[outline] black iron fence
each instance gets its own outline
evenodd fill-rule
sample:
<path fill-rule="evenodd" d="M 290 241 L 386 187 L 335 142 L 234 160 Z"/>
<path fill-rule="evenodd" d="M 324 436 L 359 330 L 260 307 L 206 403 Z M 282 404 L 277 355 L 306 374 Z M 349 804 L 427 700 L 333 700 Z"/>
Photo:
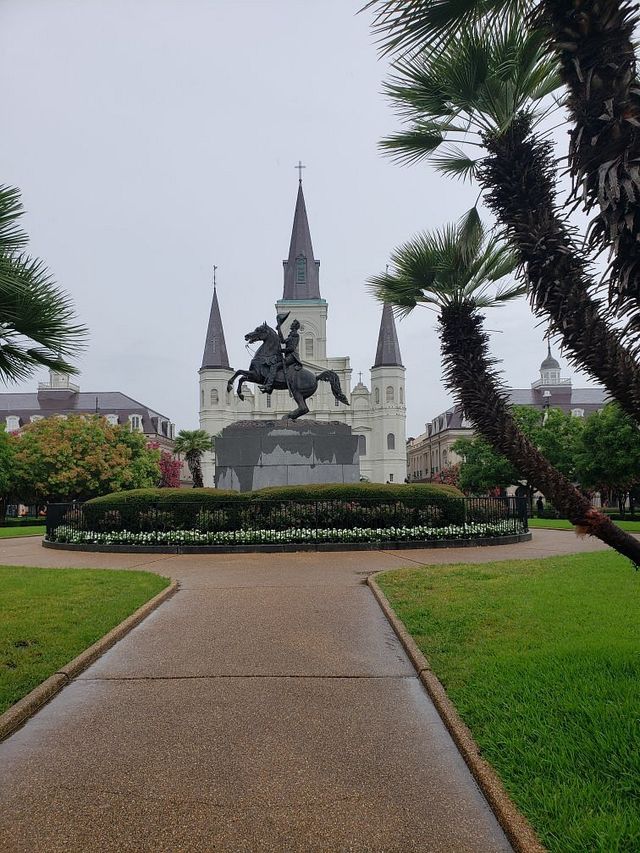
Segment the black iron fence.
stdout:
<path fill-rule="evenodd" d="M 371 537 L 380 540 L 435 538 L 471 538 L 475 536 L 501 536 L 525 532 L 529 528 L 526 498 L 450 498 L 445 502 L 366 499 L 216 501 L 214 506 L 189 501 L 140 507 L 131 502 L 103 507 L 98 504 L 49 504 L 46 517 L 47 539 L 63 541 L 142 541 L 146 544 L 184 540 L 194 544 L 245 544 L 272 541 L 312 541 L 339 542 Z"/>

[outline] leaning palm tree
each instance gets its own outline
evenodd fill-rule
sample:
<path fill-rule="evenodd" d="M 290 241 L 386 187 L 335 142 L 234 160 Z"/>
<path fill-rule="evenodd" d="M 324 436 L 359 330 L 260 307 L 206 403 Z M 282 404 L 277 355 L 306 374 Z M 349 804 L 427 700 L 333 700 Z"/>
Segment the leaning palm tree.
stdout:
<path fill-rule="evenodd" d="M 514 252 L 493 238 L 489 240 L 474 208 L 458 226 L 450 226 L 430 234 L 423 234 L 394 251 L 391 258 L 392 270 L 371 279 L 370 284 L 379 300 L 394 305 L 402 315 L 422 304 L 437 309 L 445 383 L 477 430 L 497 451 L 505 456 L 529 482 L 533 483 L 582 531 L 596 536 L 640 566 L 640 542 L 614 525 L 608 517 L 591 507 L 590 501 L 550 464 L 519 428 L 510 410 L 507 394 L 488 351 L 488 337 L 483 328 L 482 310 L 499 305 L 522 294 L 524 287 L 498 284 L 518 265 Z"/>
<path fill-rule="evenodd" d="M 175 440 L 174 447 L 174 452 L 178 454 L 184 454 L 186 460 L 193 480 L 193 488 L 203 488 L 202 467 L 201 462 L 203 454 L 213 449 L 213 441 L 211 436 L 204 430 L 200 429 L 194 430 L 180 430 Z"/>
<path fill-rule="evenodd" d="M 66 373 L 76 373 L 77 369 L 66 360 L 81 351 L 87 330 L 76 322 L 71 300 L 55 283 L 43 262 L 28 255 L 25 250 L 29 239 L 18 223 L 23 211 L 18 189 L 0 185 L 0 379 L 16 381 L 26 378 L 39 366 Z"/>
<path fill-rule="evenodd" d="M 586 211 L 598 210 L 590 230 L 590 245 L 613 250 L 609 292 L 610 302 L 616 311 L 632 315 L 631 324 L 636 332 L 640 326 L 640 93 L 633 37 L 638 18 L 637 7 L 625 0 L 541 0 L 535 5 L 519 0 L 371 0 L 364 8 L 376 10 L 373 26 L 384 52 L 396 54 L 414 54 L 439 50 L 462 29 L 474 26 L 490 27 L 507 22 L 523 28 L 537 28 L 543 35 L 546 52 L 557 60 L 560 78 L 567 91 L 565 103 L 571 123 L 569 161 L 575 193 Z"/>
<path fill-rule="evenodd" d="M 381 146 L 399 162 L 414 163 L 428 158 L 444 174 L 478 179 L 486 194 L 486 200 L 517 252 L 533 309 L 540 317 L 549 318 L 552 331 L 559 335 L 572 362 L 602 382 L 627 413 L 640 422 L 640 371 L 632 350 L 623 344 L 621 333 L 605 321 L 598 302 L 589 294 L 594 285 L 588 261 L 576 244 L 572 228 L 556 206 L 555 170 L 550 143 L 536 131 L 541 121 L 548 116 L 550 97 L 558 85 L 554 61 L 545 56 L 542 35 L 525 33 L 519 25 L 463 29 L 434 52 L 424 53 L 397 61 L 385 89 L 409 128 L 384 139 Z"/>

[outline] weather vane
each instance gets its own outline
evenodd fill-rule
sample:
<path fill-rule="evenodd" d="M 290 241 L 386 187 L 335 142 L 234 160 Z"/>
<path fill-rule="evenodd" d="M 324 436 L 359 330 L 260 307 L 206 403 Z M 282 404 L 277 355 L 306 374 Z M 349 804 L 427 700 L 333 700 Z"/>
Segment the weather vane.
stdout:
<path fill-rule="evenodd" d="M 302 170 L 306 168 L 306 166 L 302 164 L 301 160 L 299 160 L 299 162 L 295 167 L 299 172 L 299 183 L 303 182 L 302 181 Z"/>

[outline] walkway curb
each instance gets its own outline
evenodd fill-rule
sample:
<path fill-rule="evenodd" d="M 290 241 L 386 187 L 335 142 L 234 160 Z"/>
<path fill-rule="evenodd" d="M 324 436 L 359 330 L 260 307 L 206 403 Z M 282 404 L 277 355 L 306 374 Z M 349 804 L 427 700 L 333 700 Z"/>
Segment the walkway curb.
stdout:
<path fill-rule="evenodd" d="M 428 661 L 394 611 L 375 579 L 380 572 L 367 576 L 367 583 L 415 668 L 421 681 L 473 776 L 495 814 L 501 826 L 517 853 L 546 853 L 529 822 L 512 801 L 495 771 L 481 755 L 480 750 L 468 728 L 459 715 L 441 683 L 432 670 Z"/>
<path fill-rule="evenodd" d="M 76 676 L 87 668 L 135 627 L 161 604 L 173 595 L 179 588 L 178 581 L 174 580 L 167 587 L 140 607 L 123 621 L 40 684 L 0 716 L 0 742 L 20 727 Z"/>

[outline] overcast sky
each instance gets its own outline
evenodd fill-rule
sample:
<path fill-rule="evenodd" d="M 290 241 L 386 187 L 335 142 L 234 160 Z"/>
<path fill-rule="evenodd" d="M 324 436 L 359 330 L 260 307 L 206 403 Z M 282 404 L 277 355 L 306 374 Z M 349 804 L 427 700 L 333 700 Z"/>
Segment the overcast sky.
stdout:
<path fill-rule="evenodd" d="M 120 390 L 169 416 L 180 429 L 198 427 L 198 377 L 211 298 L 212 265 L 218 265 L 219 297 L 231 365 L 249 367 L 243 335 L 264 320 L 274 321 L 274 302 L 282 295 L 282 259 L 287 256 L 297 185 L 296 162 L 305 162 L 304 187 L 315 255 L 321 262 L 321 294 L 329 302 L 328 355 L 350 355 L 354 385 L 361 370 L 366 384 L 375 351 L 381 309 L 364 288 L 367 277 L 384 269 L 391 250 L 417 232 L 457 219 L 475 200 L 476 190 L 436 175 L 429 166 L 399 167 L 377 153 L 377 141 L 399 125 L 380 91 L 387 65 L 378 58 L 370 31 L 370 15 L 356 14 L 360 0 L 6 0 L 1 7 L 0 75 L 4 81 L 0 181 L 22 188 L 32 252 L 45 260 L 61 285 L 74 297 L 80 319 L 90 327 L 90 345 L 79 361 L 83 391 Z M 451 404 L 442 386 L 435 314 L 420 308 L 397 326 L 407 375 L 407 435 L 422 433 L 425 422 Z M 535 378 L 545 351 L 543 333 L 524 301 L 488 314 L 494 353 L 504 361 L 505 379 L 514 387 L 527 387 Z M 32 391 L 41 374 L 18 388 Z"/>

